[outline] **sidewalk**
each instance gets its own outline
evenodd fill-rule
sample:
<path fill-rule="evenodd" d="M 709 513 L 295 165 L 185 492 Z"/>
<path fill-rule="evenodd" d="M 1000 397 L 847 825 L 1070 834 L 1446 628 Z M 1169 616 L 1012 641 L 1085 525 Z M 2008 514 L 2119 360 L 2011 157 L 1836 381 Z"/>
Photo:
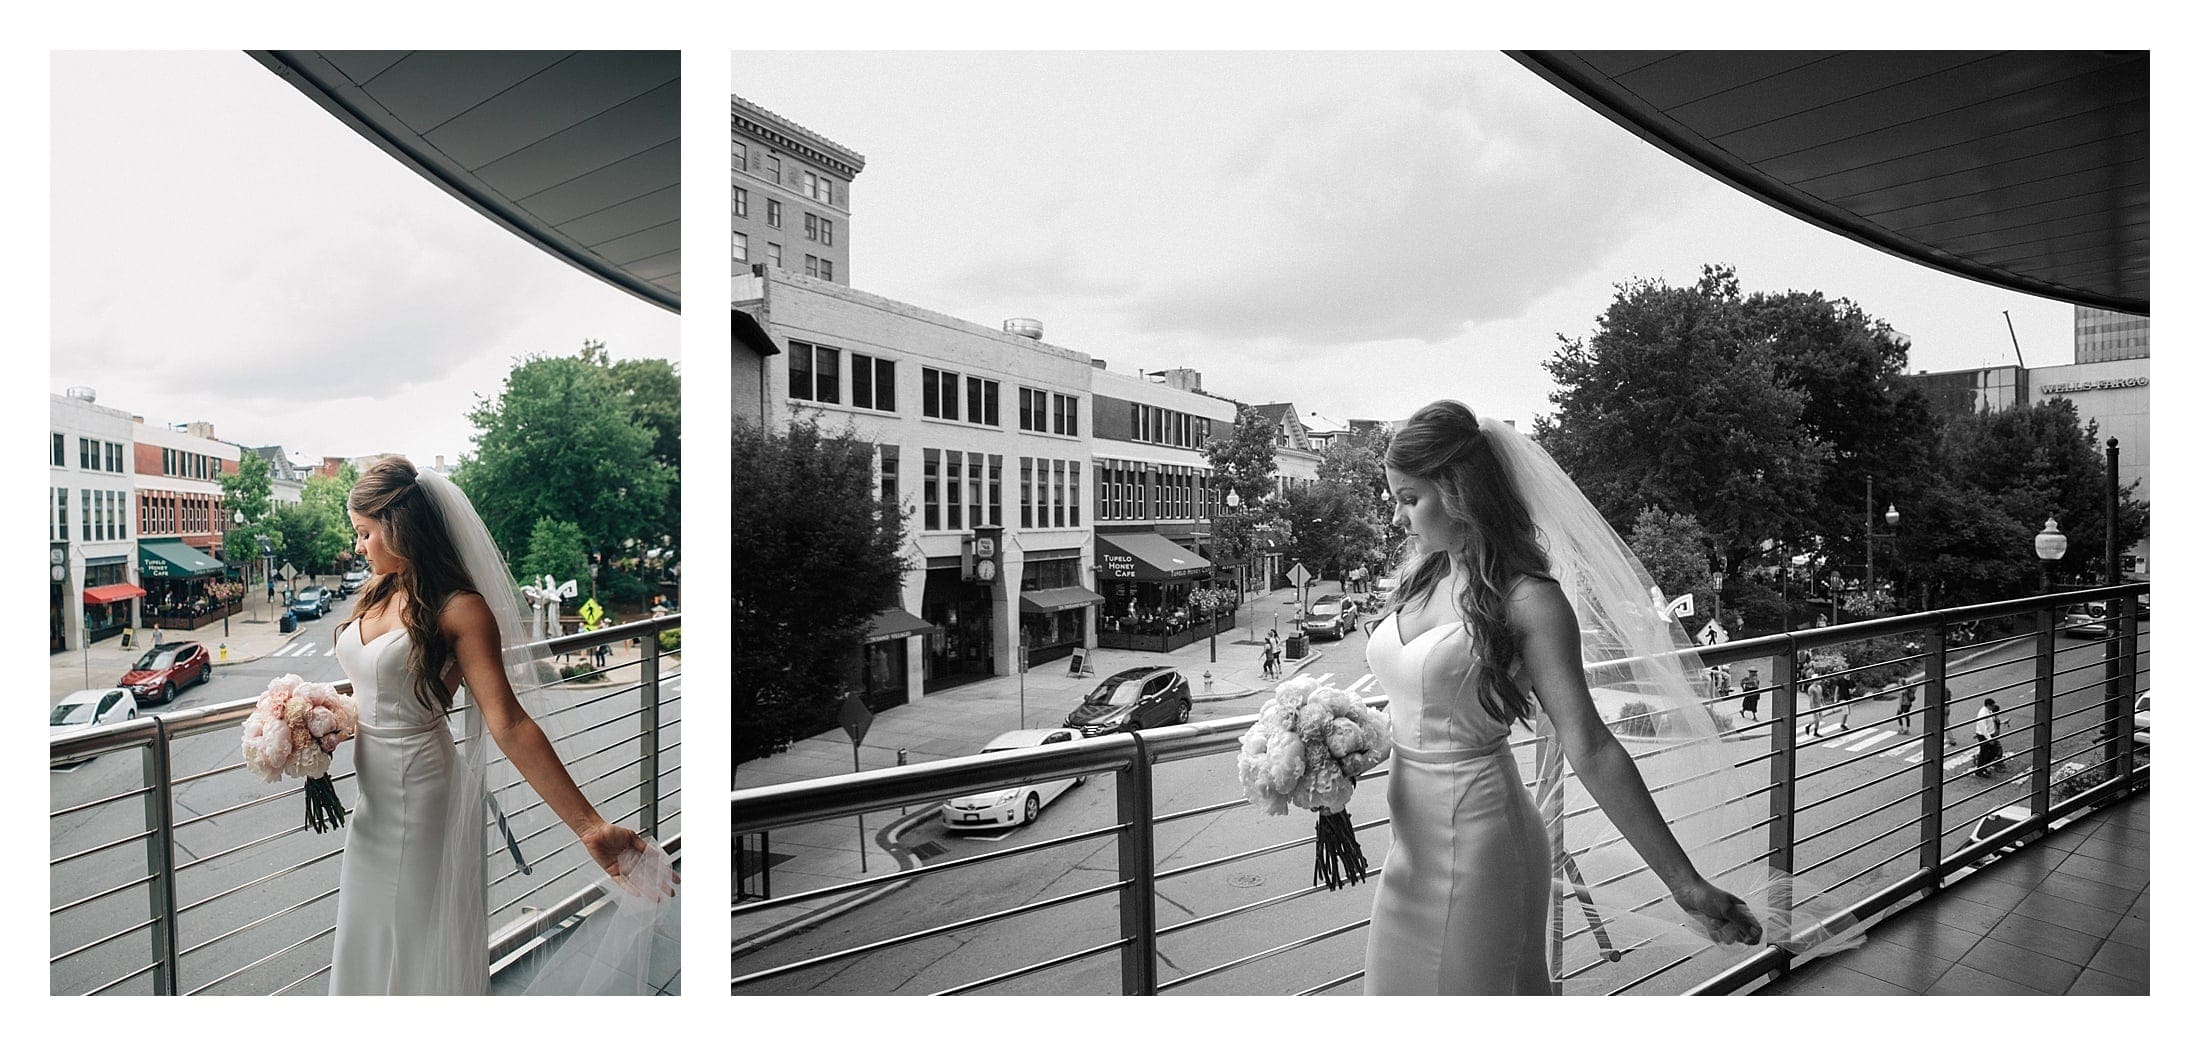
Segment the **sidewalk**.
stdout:
<path fill-rule="evenodd" d="M 207 646 L 217 672 L 225 665 L 243 664 L 271 654 L 297 639 L 297 633 L 281 633 L 278 621 L 282 607 L 250 604 L 227 620 L 227 637 L 221 620 L 194 630 L 162 629 L 163 642 L 195 641 Z M 132 646 L 124 649 L 120 635 L 92 643 L 87 650 L 60 651 L 49 656 L 51 694 L 53 698 L 80 689 L 113 686 L 153 644 L 153 628 L 138 629 Z M 348 613 L 348 599 L 331 607 L 331 616 Z M 222 656 L 226 644 L 227 660 Z"/>
<path fill-rule="evenodd" d="M 1202 640 L 1168 653 L 1094 649 L 1090 675 L 1070 678 L 1067 659 L 1038 666 L 1024 676 L 995 677 L 927 695 L 876 716 L 859 750 L 862 770 L 893 766 L 900 756 L 911 764 L 974 754 L 998 734 L 1021 727 L 1038 728 L 1056 726 L 1100 682 L 1118 671 L 1145 665 L 1169 665 L 1184 673 L 1192 688 L 1196 720 L 1252 713 L 1280 681 L 1261 677 L 1262 637 L 1271 626 L 1288 636 L 1296 607 L 1292 590 L 1279 590 L 1249 599 L 1238 609 L 1238 629 L 1215 638 L 1211 663 L 1209 641 Z M 860 837 L 853 818 L 799 826 L 770 833 L 772 895 L 780 897 L 847 883 L 922 863 L 922 858 L 899 844 L 900 834 L 936 811 L 930 804 L 902 813 L 890 810 L 866 816 Z M 832 731 L 794 744 L 787 751 L 734 767 L 734 785 L 740 790 L 853 773 L 858 758 L 844 732 Z M 801 931 L 892 891 L 890 885 L 832 896 L 815 905 L 794 905 L 735 921 L 735 955 Z M 1308 657 L 1284 663 L 1284 679 L 1321 660 L 1323 648 L 1309 643 Z M 1335 590 L 1332 582 L 1311 591 L 1316 595 Z"/>

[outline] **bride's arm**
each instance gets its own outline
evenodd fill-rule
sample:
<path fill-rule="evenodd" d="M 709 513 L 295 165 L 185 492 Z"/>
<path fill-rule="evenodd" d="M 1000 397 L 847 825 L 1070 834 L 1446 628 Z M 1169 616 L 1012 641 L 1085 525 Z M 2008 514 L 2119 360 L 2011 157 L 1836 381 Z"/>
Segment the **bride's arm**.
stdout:
<path fill-rule="evenodd" d="M 1607 817 L 1617 826 L 1682 906 L 1707 921 L 1715 941 L 1757 943 L 1762 933 L 1745 904 L 1706 881 L 1682 849 L 1646 787 L 1628 751 L 1612 735 L 1594 706 L 1581 663 L 1578 622 L 1559 584 L 1545 579 L 1526 579 L 1514 586 L 1507 612 L 1522 646 L 1523 666 L 1537 700 L 1550 717 L 1567 758 Z"/>
<path fill-rule="evenodd" d="M 606 821 L 583 795 L 543 731 L 517 700 L 506 672 L 500 633 L 495 618 L 485 601 L 471 592 L 452 597 L 441 615 L 442 629 L 454 641 L 459 670 L 489 733 L 534 790 L 585 844 L 594 860 L 617 876 L 617 855 L 624 849 L 644 849 L 634 832 Z"/>

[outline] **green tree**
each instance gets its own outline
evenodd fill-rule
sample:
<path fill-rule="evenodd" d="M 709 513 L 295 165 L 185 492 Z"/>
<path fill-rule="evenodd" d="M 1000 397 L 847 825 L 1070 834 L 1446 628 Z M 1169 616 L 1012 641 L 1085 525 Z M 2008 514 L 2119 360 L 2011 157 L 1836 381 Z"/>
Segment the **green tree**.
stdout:
<path fill-rule="evenodd" d="M 1713 559 L 1714 538 L 1694 517 L 1671 513 L 1652 505 L 1638 513 L 1627 539 L 1652 581 L 1670 601 L 1686 594 L 1694 595 L 1697 616 L 1691 623 L 1690 631 L 1709 618 L 1714 606 Z"/>
<path fill-rule="evenodd" d="M 733 619 L 733 764 L 773 754 L 829 725 L 843 696 L 860 685 L 859 657 L 872 614 L 899 603 L 906 529 L 900 506 L 882 502 L 874 494 L 873 448 L 848 430 L 828 434 L 809 418 L 798 418 L 782 433 L 737 419 L 733 429 L 729 529 L 735 536 L 731 574 Z"/>
<path fill-rule="evenodd" d="M 1381 550 L 1380 535 L 1375 522 L 1370 517 L 1367 501 L 1358 490 L 1338 480 L 1320 480 L 1308 487 L 1289 489 L 1275 500 L 1276 515 L 1289 527 L 1290 539 L 1284 553 L 1318 576 L 1338 576 L 1352 567 L 1374 562 Z"/>
<path fill-rule="evenodd" d="M 468 416 L 477 429 L 474 453 L 462 461 L 453 479 L 467 492 L 508 561 L 522 559 L 536 522 L 545 517 L 578 525 L 591 552 L 620 548 L 627 539 L 653 543 L 662 535 L 679 533 L 679 506 L 673 496 L 678 469 L 653 457 L 660 432 L 637 422 L 631 399 L 611 376 L 612 367 L 598 345 L 590 343 L 579 356 L 529 356 L 513 368 L 496 398 L 483 398 Z"/>
<path fill-rule="evenodd" d="M 584 535 L 578 526 L 571 522 L 542 517 L 538 519 L 530 534 L 526 552 L 520 563 L 519 574 L 521 580 L 526 581 L 548 574 L 561 581 L 581 578 L 587 570 L 588 558 Z"/>
<path fill-rule="evenodd" d="M 221 510 L 227 517 L 228 530 L 223 540 L 223 557 L 227 562 L 245 567 L 245 578 L 253 576 L 249 565 L 260 562 L 260 539 L 264 537 L 278 552 L 282 549 L 280 531 L 271 518 L 272 463 L 259 455 L 247 452 L 241 457 L 237 471 L 221 476 Z M 234 522 L 241 512 L 243 523 Z"/>
<path fill-rule="evenodd" d="M 1214 494 L 1221 513 L 1215 521 L 1213 544 L 1217 559 L 1225 563 L 1251 563 L 1255 557 L 1256 529 L 1274 520 L 1274 505 L 1267 499 L 1274 487 L 1276 427 L 1249 404 L 1238 404 L 1235 419 L 1226 434 L 1211 437 L 1202 450 L 1210 465 Z M 1240 506 L 1234 511 L 1228 508 L 1229 495 L 1237 494 Z"/>
<path fill-rule="evenodd" d="M 335 571 L 339 555 L 351 546 L 351 532 L 348 525 L 340 529 L 332 525 L 326 513 L 312 504 L 277 504 L 269 517 L 279 536 L 279 563 L 287 562 L 302 574 L 326 574 Z"/>

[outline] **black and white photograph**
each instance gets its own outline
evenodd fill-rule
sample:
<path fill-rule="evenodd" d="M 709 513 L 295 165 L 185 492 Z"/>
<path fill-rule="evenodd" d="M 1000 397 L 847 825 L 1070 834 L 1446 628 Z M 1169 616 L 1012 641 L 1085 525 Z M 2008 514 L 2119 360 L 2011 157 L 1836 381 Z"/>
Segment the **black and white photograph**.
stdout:
<path fill-rule="evenodd" d="M 54 51 L 50 56 L 50 750 L 48 966 L 51 995 L 681 995 L 681 65 L 679 51 L 229 51 Z"/>
<path fill-rule="evenodd" d="M 773 996 L 2140 995 L 2150 994 L 2150 85 L 2149 50 L 733 51 L 731 67 L 731 989 L 737 1001 Z"/>

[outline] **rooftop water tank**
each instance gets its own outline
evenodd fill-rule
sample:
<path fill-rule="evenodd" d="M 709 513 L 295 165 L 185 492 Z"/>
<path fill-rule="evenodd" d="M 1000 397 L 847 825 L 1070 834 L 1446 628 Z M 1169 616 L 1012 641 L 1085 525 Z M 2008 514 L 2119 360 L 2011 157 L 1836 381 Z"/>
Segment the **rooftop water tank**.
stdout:
<path fill-rule="evenodd" d="M 1007 333 L 1040 341 L 1043 337 L 1043 325 L 1041 320 L 1035 318 L 1020 317 L 1007 319 L 1003 323 L 1003 330 Z"/>

